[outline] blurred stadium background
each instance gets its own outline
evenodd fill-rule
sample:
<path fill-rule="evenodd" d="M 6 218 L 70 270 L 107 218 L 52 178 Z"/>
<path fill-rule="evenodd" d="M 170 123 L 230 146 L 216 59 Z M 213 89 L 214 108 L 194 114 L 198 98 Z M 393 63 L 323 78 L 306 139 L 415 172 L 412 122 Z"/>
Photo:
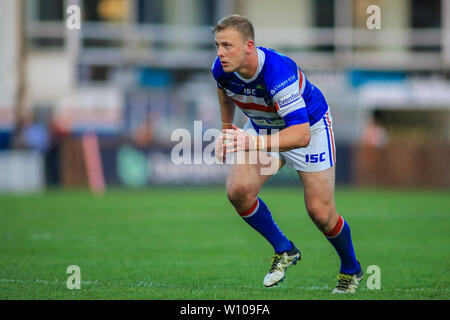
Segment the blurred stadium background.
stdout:
<path fill-rule="evenodd" d="M 272 47 L 294 58 L 310 80 L 322 90 L 332 110 L 337 148 L 337 208 L 351 224 L 356 251 L 364 266 L 379 265 L 382 272 L 382 291 L 375 292 L 363 286 L 354 299 L 448 299 L 450 287 L 450 44 L 450 0 L 32 0 L 0 0 L 0 298 L 5 299 L 100 299 L 337 299 L 330 294 L 339 262 L 333 250 L 306 215 L 296 172 L 284 169 L 262 190 L 280 226 L 305 252 L 301 266 L 288 273 L 289 280 L 274 290 L 265 290 L 260 284 L 270 262 L 270 248 L 236 216 L 225 196 L 224 185 L 228 165 L 176 165 L 171 161 L 172 131 L 182 127 L 194 134 L 194 121 L 202 121 L 202 131 L 220 126 L 216 86 L 209 70 L 216 55 L 211 30 L 217 19 L 236 12 L 247 16 L 255 24 L 257 45 Z M 75 264 L 81 267 L 83 291 L 66 289 L 66 267 Z M 81 30 L 67 29 L 68 6 L 77 5 L 81 10 Z M 378 5 L 381 15 L 381 29 L 368 29 L 369 5 Z M 236 123 L 242 126 L 245 120 L 237 111 Z M 106 191 L 100 198 L 90 195 Z"/>
<path fill-rule="evenodd" d="M 233 13 L 241 13 L 253 20 L 257 34 L 257 44 L 272 47 L 294 58 L 312 82 L 322 89 L 333 111 L 338 152 L 337 181 L 338 185 L 397 187 L 450 187 L 450 171 L 447 167 L 450 160 L 450 2 L 446 0 L 420 1 L 416 0 L 378 1 L 352 0 L 219 0 L 5 0 L 0 3 L 0 164 L 0 191 L 38 191 L 50 187 L 72 188 L 93 185 L 140 187 L 151 185 L 221 184 L 227 172 L 222 166 L 191 165 L 175 167 L 170 160 L 171 133 L 176 127 L 193 131 L 193 120 L 203 120 L 203 130 L 217 127 L 220 120 L 214 80 L 209 73 L 215 54 L 211 28 L 220 17 Z M 80 31 L 66 28 L 67 7 L 74 4 L 81 8 L 82 20 Z M 381 29 L 368 30 L 366 22 L 370 14 L 366 9 L 375 3 L 381 10 Z M 272 183 L 297 183 L 297 178 L 284 171 Z M 237 123 L 242 124 L 245 120 L 238 114 Z"/>

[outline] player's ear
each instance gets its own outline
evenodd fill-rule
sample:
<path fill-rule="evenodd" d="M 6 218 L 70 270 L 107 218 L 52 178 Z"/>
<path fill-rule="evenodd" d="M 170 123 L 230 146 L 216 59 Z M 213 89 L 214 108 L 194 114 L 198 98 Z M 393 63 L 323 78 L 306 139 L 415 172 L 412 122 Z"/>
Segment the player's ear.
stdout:
<path fill-rule="evenodd" d="M 255 44 L 253 40 L 249 39 L 251 40 L 247 40 L 246 45 L 247 50 L 250 52 L 255 48 Z"/>

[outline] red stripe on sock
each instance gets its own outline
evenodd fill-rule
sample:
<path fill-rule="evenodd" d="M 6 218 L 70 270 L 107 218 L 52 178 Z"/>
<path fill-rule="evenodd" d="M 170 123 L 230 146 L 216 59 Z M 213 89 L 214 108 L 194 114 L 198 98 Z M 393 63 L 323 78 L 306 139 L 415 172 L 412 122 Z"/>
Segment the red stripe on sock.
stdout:
<path fill-rule="evenodd" d="M 257 207 L 258 205 L 258 200 L 257 198 L 255 202 L 250 209 L 244 212 L 238 212 L 238 213 L 241 217 L 245 217 L 251 215 Z"/>
<path fill-rule="evenodd" d="M 325 236 L 329 238 L 333 238 L 337 236 L 341 231 L 342 230 L 344 221 L 343 219 L 339 214 L 338 220 L 334 228 L 328 232 L 324 232 Z"/>

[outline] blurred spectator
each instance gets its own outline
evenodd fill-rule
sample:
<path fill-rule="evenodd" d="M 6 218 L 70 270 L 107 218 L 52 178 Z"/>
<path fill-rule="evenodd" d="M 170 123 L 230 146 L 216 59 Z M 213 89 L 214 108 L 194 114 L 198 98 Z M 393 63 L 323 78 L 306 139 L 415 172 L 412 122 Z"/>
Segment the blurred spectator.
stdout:
<path fill-rule="evenodd" d="M 50 137 L 48 129 L 45 123 L 34 122 L 24 129 L 24 134 L 25 146 L 32 149 L 36 150 L 42 153 L 45 153 L 49 149 L 50 145 Z"/>
<path fill-rule="evenodd" d="M 369 121 L 369 122 L 365 129 L 363 133 L 361 142 L 364 146 L 375 147 L 379 148 L 384 146 L 388 141 L 388 137 L 385 129 L 380 125 L 375 116 Z"/>
<path fill-rule="evenodd" d="M 358 184 L 363 185 L 378 185 L 381 174 L 380 176 L 380 165 L 383 151 L 382 147 L 386 145 L 388 138 L 386 131 L 380 124 L 380 112 L 375 111 L 364 131 L 361 138 L 361 148 L 358 148 L 357 158 L 356 173 Z"/>
<path fill-rule="evenodd" d="M 54 115 L 52 115 L 49 127 L 51 135 L 51 144 L 54 145 L 59 145 L 64 138 L 69 137 L 70 137 L 72 129 L 71 130 L 71 125 L 70 121 L 62 117 L 58 117 Z"/>
<path fill-rule="evenodd" d="M 134 132 L 132 138 L 134 143 L 138 146 L 143 148 L 148 147 L 152 143 L 153 137 L 153 131 L 151 127 L 149 119 L 147 119 L 147 120 L 141 123 Z"/>
<path fill-rule="evenodd" d="M 58 117 L 53 114 L 50 117 L 51 120 L 49 124 L 50 138 L 50 146 L 46 154 L 45 160 L 46 172 L 46 182 L 48 186 L 58 186 L 62 184 L 61 177 L 62 159 L 64 158 L 61 151 L 64 141 L 71 136 L 71 126 L 70 121 L 62 117 Z"/>
<path fill-rule="evenodd" d="M 20 121 L 19 131 L 14 141 L 13 146 L 20 149 L 24 148 L 27 149 L 31 149 L 44 153 L 49 149 L 50 145 L 50 136 L 46 121 L 39 121 L 35 115 L 29 113 L 25 113 L 19 121 Z"/>

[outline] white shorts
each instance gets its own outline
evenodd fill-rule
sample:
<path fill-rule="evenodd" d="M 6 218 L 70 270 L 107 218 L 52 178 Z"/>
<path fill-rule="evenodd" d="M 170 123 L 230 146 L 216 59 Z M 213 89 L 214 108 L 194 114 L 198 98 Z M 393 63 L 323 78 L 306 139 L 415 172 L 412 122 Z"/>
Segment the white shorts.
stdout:
<path fill-rule="evenodd" d="M 330 110 L 328 110 L 321 119 L 311 127 L 311 139 L 309 144 L 307 147 L 294 149 L 283 152 L 268 152 L 269 155 L 279 158 L 286 163 L 289 167 L 301 172 L 315 172 L 325 170 L 333 166 L 336 162 L 336 154 L 334 136 L 332 125 L 332 118 Z M 246 131 L 251 130 L 253 133 L 255 129 L 249 119 L 242 130 Z"/>

